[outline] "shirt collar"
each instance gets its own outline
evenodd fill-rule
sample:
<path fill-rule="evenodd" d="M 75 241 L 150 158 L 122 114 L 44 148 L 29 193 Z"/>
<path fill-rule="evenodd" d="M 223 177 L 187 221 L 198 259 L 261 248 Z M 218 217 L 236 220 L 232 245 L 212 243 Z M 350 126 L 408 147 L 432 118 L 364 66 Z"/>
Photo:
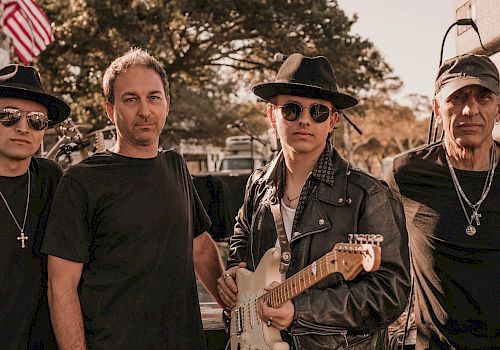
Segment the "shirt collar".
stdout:
<path fill-rule="evenodd" d="M 335 176 L 334 174 L 335 170 L 332 155 L 334 151 L 333 148 L 328 141 L 325 147 L 314 167 L 311 173 L 311 176 L 320 181 L 333 186 L 335 181 Z M 282 150 L 275 159 L 270 163 L 265 172 L 263 181 L 274 179 L 275 183 L 279 183 L 283 179 L 285 174 L 282 172 L 285 170 L 284 157 L 283 158 Z"/>
<path fill-rule="evenodd" d="M 319 158 L 311 174 L 315 179 L 333 186 L 335 181 L 334 168 L 332 157 L 332 147 L 328 141 L 326 146 Z"/>

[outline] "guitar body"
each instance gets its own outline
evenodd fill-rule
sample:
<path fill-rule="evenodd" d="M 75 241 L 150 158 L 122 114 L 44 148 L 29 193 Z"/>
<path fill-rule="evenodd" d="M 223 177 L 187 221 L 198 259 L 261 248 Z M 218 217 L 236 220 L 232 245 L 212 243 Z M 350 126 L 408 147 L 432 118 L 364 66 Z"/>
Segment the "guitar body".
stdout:
<path fill-rule="evenodd" d="M 236 282 L 239 290 L 236 303 L 231 320 L 230 331 L 230 336 L 231 350 L 289 350 L 288 344 L 282 341 L 279 330 L 273 327 L 268 327 L 265 322 L 260 319 L 257 313 L 257 298 L 265 293 L 263 288 L 274 281 L 281 282 L 281 275 L 279 271 L 281 257 L 279 248 L 271 248 L 265 253 L 254 273 L 244 268 L 238 269 L 236 275 Z"/>

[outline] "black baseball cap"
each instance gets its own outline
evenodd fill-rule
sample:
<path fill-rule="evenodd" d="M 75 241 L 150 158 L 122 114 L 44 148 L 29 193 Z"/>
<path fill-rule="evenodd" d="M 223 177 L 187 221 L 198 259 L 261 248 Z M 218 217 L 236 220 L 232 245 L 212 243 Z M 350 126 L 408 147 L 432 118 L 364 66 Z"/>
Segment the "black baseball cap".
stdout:
<path fill-rule="evenodd" d="M 445 99 L 458 90 L 469 85 L 477 85 L 482 86 L 490 90 L 497 95 L 500 93 L 499 72 L 496 66 L 486 55 L 464 54 L 452 58 L 445 61 L 439 69 L 435 84 L 435 95 L 440 94 Z"/>

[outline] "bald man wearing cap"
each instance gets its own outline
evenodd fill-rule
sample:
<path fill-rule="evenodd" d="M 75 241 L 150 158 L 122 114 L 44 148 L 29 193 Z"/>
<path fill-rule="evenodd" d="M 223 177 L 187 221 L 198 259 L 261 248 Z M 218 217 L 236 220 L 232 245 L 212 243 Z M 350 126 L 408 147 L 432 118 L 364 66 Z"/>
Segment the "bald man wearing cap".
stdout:
<path fill-rule="evenodd" d="M 51 160 L 34 157 L 41 144 L 46 128 L 62 121 L 70 115 L 70 108 L 64 101 L 45 92 L 41 83 L 38 72 L 32 67 L 20 65 L 9 65 L 0 69 L 0 349 L 18 350 L 55 348 L 48 313 L 46 291 L 46 256 L 39 252 L 53 195 L 62 172 L 61 168 Z"/>
<path fill-rule="evenodd" d="M 243 286 L 235 284 L 235 277 L 247 272 L 239 269 L 244 266 L 253 271 L 264 263 L 263 256 L 271 248 L 280 247 L 281 261 L 277 277 L 267 290 L 311 264 L 314 276 L 316 272 L 315 261 L 326 255 L 338 243 L 349 242 L 351 234 L 362 236 L 369 234 L 379 237 L 381 242 L 381 263 L 378 271 L 362 272 L 355 279 L 347 281 L 341 274 L 335 274 L 316 284 L 310 286 L 282 305 L 260 302 L 257 310 L 265 331 L 278 329 L 287 346 L 277 345 L 273 349 L 284 349 L 290 347 L 297 350 L 314 349 L 386 349 L 387 328 L 404 310 L 409 291 L 409 264 L 406 227 L 401 203 L 383 183 L 349 164 L 328 141 L 341 114 L 341 110 L 356 105 L 358 101 L 353 97 L 338 91 L 332 67 L 325 57 L 306 57 L 297 53 L 288 57 L 279 70 L 274 81 L 253 86 L 254 93 L 268 102 L 266 110 L 269 124 L 276 132 L 282 145 L 282 151 L 269 165 L 254 172 L 248 182 L 243 206 L 239 211 L 231 240 L 227 270 L 219 280 L 219 293 L 229 308 L 235 308 L 236 294 L 245 299 Z M 269 343 L 260 347 L 255 340 L 248 340 L 247 328 L 240 337 L 254 348 L 270 349 Z M 244 308 L 244 323 L 261 327 L 257 321 L 248 321 L 250 309 Z M 236 308 L 232 313 L 233 319 L 240 317 Z M 231 333 L 233 350 L 236 337 Z M 316 270 L 322 270 L 319 263 Z M 299 281 L 299 287 L 305 285 Z M 298 291 L 295 284 L 292 289 Z"/>
<path fill-rule="evenodd" d="M 437 121 L 443 125 L 444 140 L 412 151 L 395 159 L 392 168 L 387 175 L 387 179 L 392 188 L 401 195 L 405 208 L 415 282 L 415 310 L 417 329 L 417 349 L 500 349 L 500 306 L 498 295 L 500 288 L 500 276 L 498 265 L 500 258 L 500 243 L 498 235 L 500 220 L 500 173 L 497 168 L 500 152 L 500 145 L 492 139 L 493 126 L 500 122 L 499 73 L 493 62 L 486 56 L 467 54 L 448 59 L 440 68 L 436 80 L 435 98 L 433 102 Z"/>

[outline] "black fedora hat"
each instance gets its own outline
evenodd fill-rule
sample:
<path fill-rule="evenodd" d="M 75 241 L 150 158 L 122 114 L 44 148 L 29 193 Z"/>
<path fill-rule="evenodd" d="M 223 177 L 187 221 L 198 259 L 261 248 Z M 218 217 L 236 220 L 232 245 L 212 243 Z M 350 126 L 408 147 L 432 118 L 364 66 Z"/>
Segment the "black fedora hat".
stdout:
<path fill-rule="evenodd" d="M 43 105 L 47 108 L 49 115 L 49 126 L 53 126 L 58 123 L 66 119 L 70 114 L 70 106 L 61 99 L 46 93 L 43 88 L 38 72 L 31 66 L 13 64 L 0 68 L 0 97 L 9 97 L 30 100 L 37 102 Z"/>
<path fill-rule="evenodd" d="M 337 109 L 342 109 L 354 106 L 358 103 L 357 99 L 351 96 L 338 92 L 337 88 L 336 79 L 329 61 L 323 56 L 309 57 L 304 56 L 298 53 L 294 53 L 285 60 L 279 69 L 274 81 L 267 83 L 262 83 L 254 85 L 252 89 L 255 94 L 268 102 L 277 95 L 291 95 L 322 99 L 331 101 Z"/>

